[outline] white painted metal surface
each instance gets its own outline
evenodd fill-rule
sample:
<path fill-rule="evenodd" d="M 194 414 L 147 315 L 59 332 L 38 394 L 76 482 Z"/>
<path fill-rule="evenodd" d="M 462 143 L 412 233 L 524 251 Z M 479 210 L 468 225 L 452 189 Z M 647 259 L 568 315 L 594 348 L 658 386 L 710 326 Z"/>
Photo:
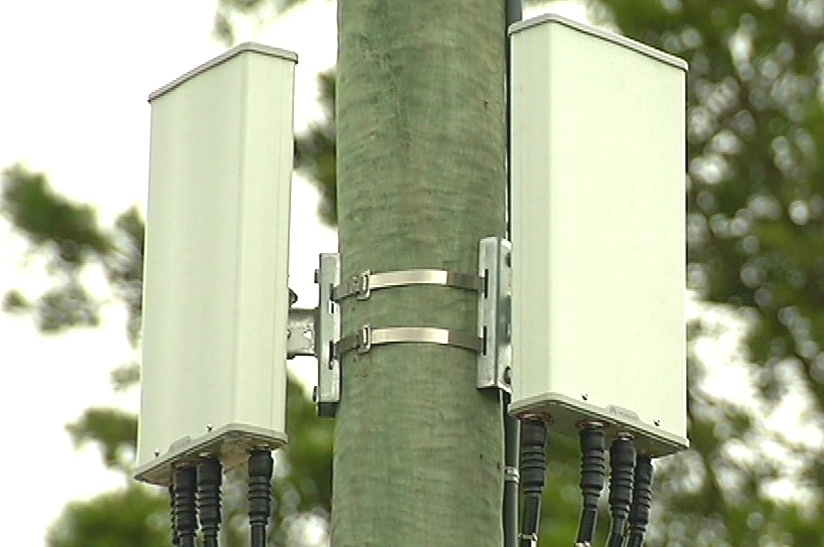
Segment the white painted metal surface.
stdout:
<path fill-rule="evenodd" d="M 170 464 L 206 453 L 220 455 L 226 468 L 241 462 L 250 446 L 277 447 L 285 442 L 285 373 L 288 296 L 287 284 L 291 178 L 293 150 L 293 93 L 295 54 L 255 44 L 242 44 L 152 94 L 151 151 L 144 287 L 142 392 L 136 477 L 157 484 L 169 483 Z"/>
<path fill-rule="evenodd" d="M 685 323 L 684 318 L 685 277 L 684 188 L 685 164 L 684 124 L 686 63 L 642 44 L 554 16 L 546 16 L 512 26 L 512 98 L 513 340 L 514 377 L 512 411 L 519 414 L 538 413 L 550 416 L 556 429 L 573 435 L 583 419 L 608 423 L 612 432 L 627 431 L 636 435 L 641 449 L 658 456 L 686 447 Z"/>

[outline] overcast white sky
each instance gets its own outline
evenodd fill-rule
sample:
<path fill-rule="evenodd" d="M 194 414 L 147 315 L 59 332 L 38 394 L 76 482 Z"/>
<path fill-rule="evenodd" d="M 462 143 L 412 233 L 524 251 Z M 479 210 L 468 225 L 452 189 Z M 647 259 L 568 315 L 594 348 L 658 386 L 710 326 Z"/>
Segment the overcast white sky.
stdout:
<path fill-rule="evenodd" d="M 0 169 L 20 161 L 32 169 L 46 172 L 57 190 L 77 200 L 95 204 L 105 224 L 134 203 L 144 208 L 148 168 L 149 118 L 147 94 L 224 50 L 210 36 L 215 0 L 146 0 L 134 2 L 44 0 L 0 3 Z M 94 446 L 75 452 L 63 427 L 91 406 L 120 406 L 137 411 L 137 393 L 116 395 L 110 387 L 108 371 L 133 356 L 124 334 L 125 312 L 114 305 L 105 309 L 102 327 L 55 337 L 39 336 L 29 320 L 0 315 L 0 468 L 4 495 L 0 497 L 4 544 L 26 547 L 42 545 L 46 529 L 69 499 L 86 498 L 124 483 L 121 476 L 104 472 Z M 335 4 L 326 0 L 306 0 L 305 4 L 255 35 L 242 37 L 297 52 L 300 58 L 296 74 L 296 129 L 315 117 L 315 73 L 335 64 Z M 301 306 L 314 306 L 316 299 L 312 276 L 318 253 L 335 251 L 335 233 L 317 226 L 314 214 L 317 194 L 304 182 L 297 178 L 293 189 L 291 286 L 299 292 Z M 0 292 L 15 286 L 41 288 L 45 278 L 21 259 L 26 243 L 9 232 L 8 222 L 0 221 Z M 311 375 L 312 360 L 299 365 Z"/>

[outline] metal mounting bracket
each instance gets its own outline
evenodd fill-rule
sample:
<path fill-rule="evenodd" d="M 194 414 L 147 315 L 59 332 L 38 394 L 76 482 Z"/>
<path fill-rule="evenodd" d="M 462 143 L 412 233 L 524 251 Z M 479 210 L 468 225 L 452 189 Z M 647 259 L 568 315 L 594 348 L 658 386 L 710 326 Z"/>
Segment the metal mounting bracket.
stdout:
<path fill-rule="evenodd" d="M 360 300 L 367 300 L 373 291 L 386 288 L 414 285 L 438 285 L 452 287 L 472 291 L 479 291 L 481 287 L 481 279 L 475 275 L 430 269 L 416 269 L 374 273 L 367 270 L 340 285 L 335 287 L 333 291 L 333 300 L 337 302 L 353 296 Z"/>
<path fill-rule="evenodd" d="M 441 328 L 429 327 L 403 327 L 373 328 L 369 325 L 364 325 L 356 332 L 340 340 L 334 347 L 333 356 L 338 359 L 347 352 L 355 350 L 359 353 L 368 353 L 373 346 L 396 343 L 429 343 L 453 346 L 477 352 L 481 350 L 481 340 L 473 334 Z"/>
<path fill-rule="evenodd" d="M 511 242 L 497 237 L 488 237 L 480 240 L 479 257 L 479 273 L 484 282 L 478 298 L 478 335 L 482 341 L 482 349 L 478 356 L 477 377 L 477 389 L 495 388 L 511 392 L 512 357 L 511 338 L 511 297 L 512 291 Z"/>
<path fill-rule="evenodd" d="M 316 356 L 315 342 L 317 309 L 290 308 L 288 313 L 287 342 L 287 358 L 291 359 L 297 356 Z"/>
<path fill-rule="evenodd" d="M 290 309 L 288 351 L 289 357 L 300 355 L 315 355 L 318 360 L 318 385 L 313 395 L 320 416 L 333 417 L 340 401 L 341 387 L 340 358 L 349 351 L 368 352 L 373 346 L 394 343 L 430 343 L 453 346 L 478 352 L 476 387 L 511 390 L 511 335 L 510 330 L 511 272 L 511 243 L 500 238 L 491 237 L 480 240 L 478 276 L 437 270 L 409 270 L 378 273 L 364 272 L 344 284 L 340 284 L 340 257 L 336 253 L 320 254 L 320 266 L 315 275 L 319 288 L 319 304 L 316 310 Z M 360 299 L 368 299 L 372 291 L 385 288 L 420 284 L 448 286 L 478 292 L 478 328 L 476 334 L 433 327 L 396 327 L 374 328 L 370 325 L 364 325 L 354 333 L 342 338 L 339 300 L 354 296 Z"/>
<path fill-rule="evenodd" d="M 315 342 L 315 354 L 318 360 L 318 384 L 313 395 L 314 401 L 317 405 L 318 415 L 324 417 L 334 417 L 340 400 L 341 382 L 340 360 L 334 355 L 334 347 L 341 335 L 341 325 L 339 305 L 333 299 L 333 290 L 340 282 L 340 262 L 339 255 L 335 253 L 320 254 L 320 264 L 315 276 L 315 280 L 319 287 L 319 302 L 317 312 L 317 320 Z"/>

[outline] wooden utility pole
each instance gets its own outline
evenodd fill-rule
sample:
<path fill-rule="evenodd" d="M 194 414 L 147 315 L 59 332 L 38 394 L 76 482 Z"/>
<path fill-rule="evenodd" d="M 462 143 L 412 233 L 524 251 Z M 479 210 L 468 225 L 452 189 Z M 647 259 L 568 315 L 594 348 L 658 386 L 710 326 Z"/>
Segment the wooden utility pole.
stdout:
<path fill-rule="evenodd" d="M 343 280 L 367 270 L 382 272 L 425 268 L 472 274 L 477 272 L 478 242 L 482 237 L 505 235 L 504 1 L 500 0 L 413 0 L 343 0 L 338 2 L 339 43 L 337 98 L 337 143 L 339 230 Z M 462 348 L 423 343 L 378 345 L 366 353 L 347 352 L 342 361 L 342 397 L 336 421 L 333 492 L 332 544 L 336 546 L 500 546 L 504 439 L 500 394 L 476 390 L 476 353 Z M 456 288 L 419 285 L 374 291 L 368 300 L 345 299 L 341 307 L 343 336 L 350 335 L 367 323 L 374 327 L 437 327 L 469 333 L 476 331 L 477 294 Z"/>

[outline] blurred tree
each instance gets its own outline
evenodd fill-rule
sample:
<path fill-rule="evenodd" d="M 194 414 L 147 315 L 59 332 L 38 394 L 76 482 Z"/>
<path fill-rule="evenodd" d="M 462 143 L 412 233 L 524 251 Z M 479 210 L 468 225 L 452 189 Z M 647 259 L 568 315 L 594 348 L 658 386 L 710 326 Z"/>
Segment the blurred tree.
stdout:
<path fill-rule="evenodd" d="M 320 220 L 327 225 L 337 224 L 336 161 L 336 130 L 334 121 L 335 105 L 335 71 L 328 71 L 318 75 L 319 95 L 318 99 L 321 121 L 313 123 L 295 139 L 295 168 L 309 180 L 319 191 L 320 197 L 317 214 Z"/>
<path fill-rule="evenodd" d="M 234 44 L 237 38 L 237 25 L 250 22 L 260 28 L 275 15 L 283 12 L 302 2 L 302 0 L 218 0 L 215 11 L 212 34 L 215 39 L 227 46 Z"/>
<path fill-rule="evenodd" d="M 168 514 L 168 502 L 162 497 L 149 494 L 145 488 L 136 484 L 132 484 L 124 489 L 101 494 L 89 501 L 68 503 L 58 521 L 53 525 L 47 540 L 50 547 L 107 547 L 118 545 L 139 547 L 148 546 L 171 545 L 171 537 L 167 519 L 162 516 Z"/>

